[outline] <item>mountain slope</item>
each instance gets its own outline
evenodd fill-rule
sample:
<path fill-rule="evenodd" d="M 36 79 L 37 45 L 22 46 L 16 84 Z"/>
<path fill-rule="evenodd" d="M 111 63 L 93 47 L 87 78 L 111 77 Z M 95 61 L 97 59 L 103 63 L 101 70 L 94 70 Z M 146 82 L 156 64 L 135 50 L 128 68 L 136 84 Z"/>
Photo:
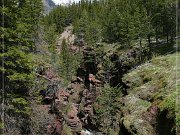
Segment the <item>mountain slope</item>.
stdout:
<path fill-rule="evenodd" d="M 51 0 L 43 0 L 44 7 L 44 11 L 46 15 L 47 14 L 55 7 L 56 7 L 55 3 Z"/>

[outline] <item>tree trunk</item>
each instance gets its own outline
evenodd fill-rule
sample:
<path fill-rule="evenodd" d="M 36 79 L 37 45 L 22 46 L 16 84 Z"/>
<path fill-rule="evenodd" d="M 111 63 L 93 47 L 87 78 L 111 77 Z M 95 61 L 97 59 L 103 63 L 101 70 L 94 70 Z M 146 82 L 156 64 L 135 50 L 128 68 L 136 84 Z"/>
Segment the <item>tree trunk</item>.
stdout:
<path fill-rule="evenodd" d="M 150 35 L 148 35 L 148 41 L 149 53 L 148 59 L 150 59 L 152 54 L 152 50 L 151 39 Z"/>
<path fill-rule="evenodd" d="M 168 32 L 166 33 L 167 39 L 167 44 L 169 41 L 169 33 Z"/>
<path fill-rule="evenodd" d="M 142 41 L 140 37 L 140 51 L 139 62 L 142 63 Z"/>
<path fill-rule="evenodd" d="M 173 36 L 171 34 L 170 38 L 171 36 L 170 40 L 171 44 L 172 44 L 174 40 L 173 41 Z"/>
<path fill-rule="evenodd" d="M 155 32 L 156 44 L 158 43 L 158 36 L 157 29 L 156 27 Z"/>

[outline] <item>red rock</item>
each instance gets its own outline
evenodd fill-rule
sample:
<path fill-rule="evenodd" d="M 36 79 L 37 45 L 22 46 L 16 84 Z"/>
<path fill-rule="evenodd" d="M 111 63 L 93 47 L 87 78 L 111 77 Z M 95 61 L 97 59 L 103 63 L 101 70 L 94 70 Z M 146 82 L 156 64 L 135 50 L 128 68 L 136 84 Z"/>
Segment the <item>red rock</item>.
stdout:
<path fill-rule="evenodd" d="M 69 97 L 69 93 L 62 89 L 60 90 L 58 91 L 60 91 L 59 96 L 68 97 Z"/>
<path fill-rule="evenodd" d="M 83 82 L 83 79 L 79 77 L 77 77 L 77 80 L 81 82 Z"/>
<path fill-rule="evenodd" d="M 90 112 L 91 111 L 91 107 L 88 106 L 84 108 L 85 113 L 86 112 Z"/>
<path fill-rule="evenodd" d="M 96 79 L 95 82 L 100 84 L 101 82 L 101 81 Z"/>
<path fill-rule="evenodd" d="M 71 111 L 67 113 L 67 117 L 70 119 L 74 119 L 75 117 L 75 115 L 73 111 Z"/>
<path fill-rule="evenodd" d="M 89 81 L 91 81 L 95 80 L 95 78 L 93 74 L 89 74 Z"/>
<path fill-rule="evenodd" d="M 50 125 L 48 125 L 47 128 L 47 132 L 49 133 L 51 128 L 53 127 Z"/>
<path fill-rule="evenodd" d="M 93 74 L 89 74 L 89 81 L 96 84 L 96 83 L 99 84 L 101 83 L 101 81 L 96 79 L 94 75 Z"/>
<path fill-rule="evenodd" d="M 55 125 L 55 130 L 56 134 L 59 134 L 60 135 L 62 130 L 62 125 L 60 121 L 56 120 Z"/>
<path fill-rule="evenodd" d="M 152 106 L 150 109 L 150 113 L 154 115 L 157 115 L 158 109 L 158 107 L 156 106 Z"/>

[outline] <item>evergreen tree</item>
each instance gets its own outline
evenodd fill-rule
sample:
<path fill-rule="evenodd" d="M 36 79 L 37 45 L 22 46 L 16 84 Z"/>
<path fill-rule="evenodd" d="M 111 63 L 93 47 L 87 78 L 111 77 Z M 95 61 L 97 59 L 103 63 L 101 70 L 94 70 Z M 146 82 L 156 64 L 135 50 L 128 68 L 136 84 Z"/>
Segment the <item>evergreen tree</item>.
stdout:
<path fill-rule="evenodd" d="M 120 108 L 120 104 L 118 100 L 118 99 L 121 95 L 122 94 L 120 89 L 111 87 L 107 84 L 102 88 L 100 96 L 97 99 L 94 105 L 95 111 L 95 117 L 94 117 L 97 123 L 96 124 L 101 127 L 104 127 L 104 129 L 102 129 L 102 132 L 106 134 L 111 134 L 111 132 L 115 132 L 116 134 L 120 131 L 116 131 L 118 130 L 113 127 L 118 127 L 119 121 L 121 119 L 118 119 L 118 109 Z M 115 118 L 117 119 L 114 119 Z"/>
<path fill-rule="evenodd" d="M 0 39 L 2 43 L 0 45 L 1 50 L 0 61 L 2 65 L 0 69 L 1 74 L 1 89 L 3 86 L 5 102 L 4 104 L 5 110 L 5 120 L 4 127 L 7 134 L 11 132 L 10 130 L 15 130 L 10 128 L 9 129 L 9 124 L 13 125 L 20 130 L 13 133 L 17 135 L 20 131 L 23 134 L 29 134 L 30 130 L 29 128 L 30 124 L 29 113 L 30 113 L 29 102 L 27 99 L 29 95 L 29 90 L 32 88 L 34 80 L 33 67 L 34 69 L 33 55 L 35 46 L 36 36 L 37 34 L 35 30 L 38 26 L 39 21 L 41 14 L 42 8 L 42 4 L 41 0 L 7 0 L 4 4 L 1 2 L 0 18 L 4 20 L 0 21 L 3 22 L 0 28 L 1 30 L 1 35 Z M 23 125 L 23 122 L 27 124 Z"/>
<path fill-rule="evenodd" d="M 86 41 L 86 43 L 89 41 L 87 41 L 90 35 L 89 34 L 88 28 L 89 26 L 88 15 L 86 10 L 83 10 L 82 15 L 82 16 L 77 22 L 76 24 L 75 22 L 74 32 L 76 33 L 78 42 L 78 45 L 85 44 Z"/>
<path fill-rule="evenodd" d="M 72 54 L 69 49 L 69 45 L 64 38 L 62 41 L 61 47 L 61 51 L 59 57 L 60 57 L 59 62 L 59 75 L 63 78 L 64 82 L 65 86 L 66 85 L 71 81 L 72 77 L 76 75 L 76 72 L 78 67 L 81 62 L 82 58 L 82 54 L 80 53 L 78 53 Z"/>
<path fill-rule="evenodd" d="M 175 31 L 175 7 L 174 9 L 175 4 L 175 0 L 150 0 L 152 1 L 136 0 L 129 1 L 127 0 L 120 0 L 122 1 L 117 0 L 109 1 L 111 0 L 91 1 L 87 1 L 83 0 L 78 3 L 74 3 L 66 7 L 60 6 L 53 10 L 47 17 L 50 24 L 55 23 L 57 27 L 57 32 L 62 32 L 63 28 L 70 24 L 66 22 L 73 23 L 74 27 L 74 31 L 80 44 L 81 42 L 85 42 L 89 45 L 93 45 L 100 40 L 107 42 L 119 42 L 122 44 L 130 46 L 133 40 L 139 41 L 141 45 L 141 40 L 147 39 L 149 46 L 150 50 L 152 49 L 151 45 L 151 41 L 154 36 L 156 39 L 166 37 L 168 42 L 170 37 L 172 41 L 173 39 Z"/>

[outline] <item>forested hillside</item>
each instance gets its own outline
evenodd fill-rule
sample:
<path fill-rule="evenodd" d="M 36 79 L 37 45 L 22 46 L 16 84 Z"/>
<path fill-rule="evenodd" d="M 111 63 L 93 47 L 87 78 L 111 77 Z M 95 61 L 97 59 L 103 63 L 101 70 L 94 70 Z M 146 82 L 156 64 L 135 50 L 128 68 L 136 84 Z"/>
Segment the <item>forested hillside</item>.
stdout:
<path fill-rule="evenodd" d="M 0 10 L 1 28 L 0 61 L 0 81 L 1 93 L 0 97 L 1 105 L 0 134 L 5 135 L 171 135 L 180 134 L 179 88 L 180 84 L 179 26 L 180 2 L 177 0 L 81 0 L 80 2 L 57 6 L 51 1 L 43 0 L 6 0 L 0 2 L 1 7 Z"/>

